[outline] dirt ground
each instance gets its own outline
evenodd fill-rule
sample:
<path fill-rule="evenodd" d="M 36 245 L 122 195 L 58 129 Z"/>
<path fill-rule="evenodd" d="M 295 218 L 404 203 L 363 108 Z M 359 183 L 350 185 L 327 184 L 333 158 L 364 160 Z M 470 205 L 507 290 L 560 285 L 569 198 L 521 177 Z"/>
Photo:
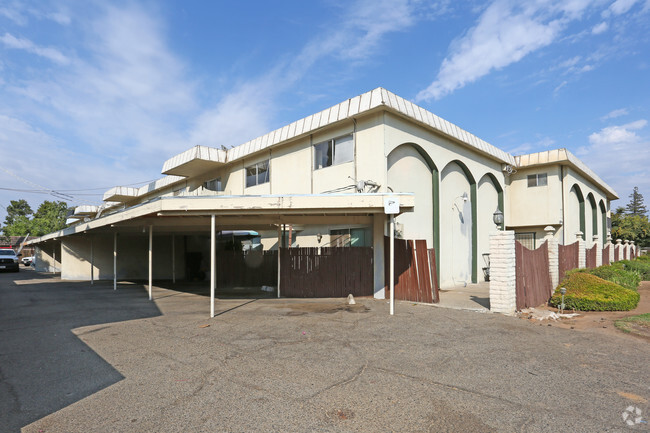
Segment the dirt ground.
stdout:
<path fill-rule="evenodd" d="M 552 326 L 567 329 L 621 335 L 629 335 L 648 340 L 650 340 L 650 330 L 646 329 L 644 335 L 638 335 L 624 332 L 614 326 L 614 322 L 619 319 L 630 316 L 647 313 L 650 313 L 650 281 L 642 281 L 638 290 L 641 296 L 639 304 L 635 309 L 630 311 L 608 312 L 576 312 L 580 315 L 572 318 L 563 318 L 557 321 L 551 320 L 540 321 L 536 319 L 532 318 L 527 319 L 527 315 L 521 317 L 535 323 L 539 323 L 544 326 Z M 552 307 L 539 307 L 538 309 L 556 312 L 559 310 Z M 571 310 L 565 310 L 565 313 L 571 313 Z"/>

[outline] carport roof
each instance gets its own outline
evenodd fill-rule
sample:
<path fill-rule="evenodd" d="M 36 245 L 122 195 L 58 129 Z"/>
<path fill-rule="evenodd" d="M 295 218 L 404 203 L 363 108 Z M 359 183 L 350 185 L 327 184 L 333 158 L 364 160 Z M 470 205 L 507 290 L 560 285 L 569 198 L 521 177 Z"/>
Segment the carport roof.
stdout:
<path fill-rule="evenodd" d="M 337 194 L 234 196 L 172 197 L 162 197 L 109 215 L 31 240 L 28 244 L 35 244 L 62 237 L 104 228 L 127 226 L 147 217 L 147 225 L 151 222 L 150 218 L 169 217 L 225 216 L 238 217 L 256 217 L 259 223 L 272 224 L 283 223 L 282 219 L 303 216 L 359 216 L 384 213 L 384 200 L 388 198 L 397 199 L 400 205 L 400 212 L 412 212 L 414 205 L 414 195 L 409 193 L 398 193 L 384 194 L 369 193 L 365 194 Z"/>

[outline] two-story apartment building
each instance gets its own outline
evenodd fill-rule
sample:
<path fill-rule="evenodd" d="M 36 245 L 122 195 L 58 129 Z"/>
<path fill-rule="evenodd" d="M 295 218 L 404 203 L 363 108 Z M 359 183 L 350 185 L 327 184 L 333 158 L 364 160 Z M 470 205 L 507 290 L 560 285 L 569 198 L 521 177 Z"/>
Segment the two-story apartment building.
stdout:
<path fill-rule="evenodd" d="M 384 236 L 388 234 L 385 200 L 399 201 L 400 209 L 394 233 L 404 239 L 425 239 L 428 247 L 436 250 L 440 285 L 443 289 L 479 281 L 482 255 L 489 252 L 489 234 L 495 230 L 492 215 L 499 208 L 505 215 L 505 228 L 513 229 L 533 246 L 546 225 L 557 228 L 556 237 L 571 244 L 577 231 L 604 236 L 610 200 L 618 198 L 613 190 L 572 154 L 564 149 L 515 157 L 434 114 L 380 87 L 239 145 L 215 142 L 215 147 L 195 146 L 165 161 L 161 172 L 166 176 L 141 188 L 115 187 L 105 193 L 103 206 L 80 206 L 76 211 L 68 228 L 33 241 L 39 249 L 37 263 L 43 270 L 56 266 L 64 278 L 81 280 L 126 278 L 183 279 L 187 252 L 201 251 L 210 265 L 212 232 L 246 230 L 263 249 L 276 249 L 280 246 L 323 246 L 344 244 L 373 247 L 374 295 L 384 298 Z"/>

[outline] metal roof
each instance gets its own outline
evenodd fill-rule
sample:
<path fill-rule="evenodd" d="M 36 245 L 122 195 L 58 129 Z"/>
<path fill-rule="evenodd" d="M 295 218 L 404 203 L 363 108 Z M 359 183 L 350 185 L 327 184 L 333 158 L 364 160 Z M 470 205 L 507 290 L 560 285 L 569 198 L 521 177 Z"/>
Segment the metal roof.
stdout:
<path fill-rule="evenodd" d="M 425 125 L 443 135 L 450 137 L 475 150 L 507 164 L 514 164 L 514 159 L 512 155 L 497 148 L 474 135 L 405 99 L 380 87 L 363 94 L 349 99 L 329 108 L 299 120 L 235 147 L 228 149 L 226 161 L 230 162 L 241 158 L 264 149 L 313 132 L 319 129 L 381 107 L 387 108 L 404 116 L 415 122 Z"/>
<path fill-rule="evenodd" d="M 610 200 L 614 200 L 619 198 L 618 194 L 594 172 L 578 158 L 565 148 L 562 148 L 530 154 L 515 156 L 516 168 L 532 167 L 553 164 L 560 164 L 564 163 L 571 166 L 581 173 L 596 185 L 603 189 Z"/>

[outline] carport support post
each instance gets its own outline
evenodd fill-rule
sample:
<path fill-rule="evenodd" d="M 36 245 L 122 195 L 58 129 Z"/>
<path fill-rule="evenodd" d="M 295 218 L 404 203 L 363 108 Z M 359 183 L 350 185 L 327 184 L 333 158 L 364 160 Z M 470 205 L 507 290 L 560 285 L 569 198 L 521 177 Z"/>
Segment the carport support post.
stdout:
<path fill-rule="evenodd" d="M 117 232 L 114 233 L 113 252 L 113 264 L 114 276 L 113 280 L 114 290 L 116 290 L 117 286 Z"/>
<path fill-rule="evenodd" d="M 211 308 L 210 316 L 212 319 L 215 315 L 214 310 L 215 299 L 216 271 L 215 269 L 216 265 L 216 219 L 214 213 L 211 217 L 211 232 L 210 255 L 211 259 L 210 274 L 210 286 Z"/>
<path fill-rule="evenodd" d="M 280 298 L 280 284 L 281 262 L 281 244 L 282 234 L 281 227 L 279 224 L 277 229 L 278 235 L 278 248 L 277 279 L 277 297 Z"/>
<path fill-rule="evenodd" d="M 90 271 L 91 283 L 92 286 L 94 283 L 94 265 L 93 244 L 93 240 L 91 237 L 90 242 L 90 263 L 91 267 Z"/>
<path fill-rule="evenodd" d="M 390 236 L 390 253 L 389 263 L 390 269 L 389 273 L 390 279 L 389 285 L 390 289 L 390 315 L 394 315 L 394 288 L 395 290 L 394 283 L 394 237 L 395 221 L 394 214 L 391 214 L 390 219 L 390 226 L 389 230 Z"/>
<path fill-rule="evenodd" d="M 149 239 L 148 262 L 148 273 L 149 289 L 148 287 L 149 295 L 149 300 L 152 300 L 152 249 L 153 231 L 153 227 L 151 224 L 149 227 Z"/>
<path fill-rule="evenodd" d="M 175 265 L 175 237 L 173 233 L 171 237 L 172 243 L 172 281 L 175 285 L 176 280 Z"/>

